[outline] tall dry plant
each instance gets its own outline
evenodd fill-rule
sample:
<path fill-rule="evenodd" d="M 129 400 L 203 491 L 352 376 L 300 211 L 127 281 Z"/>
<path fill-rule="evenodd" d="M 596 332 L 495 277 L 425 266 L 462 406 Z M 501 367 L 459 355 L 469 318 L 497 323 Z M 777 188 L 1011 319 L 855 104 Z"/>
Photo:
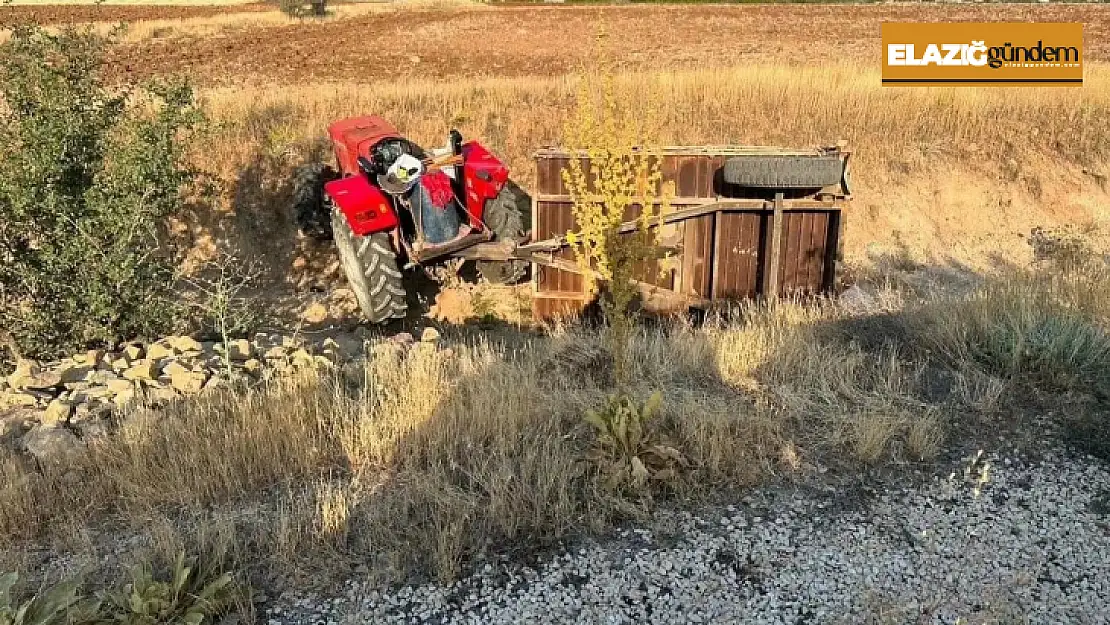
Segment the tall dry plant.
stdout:
<path fill-rule="evenodd" d="M 584 274 L 590 296 L 599 294 L 601 282 L 606 285 L 600 301 L 607 325 L 607 346 L 613 358 L 615 378 L 622 385 L 627 371 L 627 348 L 634 321 L 630 307 L 638 292 L 634 278 L 640 264 L 660 258 L 660 216 L 667 210 L 672 193 L 662 180 L 660 151 L 655 147 L 661 126 L 662 112 L 654 100 L 637 98 L 620 92 L 612 56 L 606 48 L 606 33 L 598 34 L 594 64 L 580 72 L 575 106 L 564 127 L 563 145 L 579 158 L 572 158 L 562 177 L 572 201 L 572 211 L 578 230 L 566 235 Z"/>

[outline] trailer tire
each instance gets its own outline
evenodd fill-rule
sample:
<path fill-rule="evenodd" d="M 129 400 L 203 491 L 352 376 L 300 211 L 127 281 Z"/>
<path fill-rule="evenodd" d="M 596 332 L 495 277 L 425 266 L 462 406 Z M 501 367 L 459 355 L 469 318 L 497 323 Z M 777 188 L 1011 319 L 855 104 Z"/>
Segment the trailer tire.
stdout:
<path fill-rule="evenodd" d="M 403 285 L 403 278 L 392 243 L 390 233 L 380 232 L 364 236 L 354 234 L 341 210 L 333 209 L 331 223 L 342 266 L 352 290 L 364 315 L 371 323 L 378 324 L 405 317 L 407 310 L 407 295 Z"/>
<path fill-rule="evenodd" d="M 313 239 L 324 241 L 330 239 L 333 235 L 330 217 L 330 203 L 324 191 L 324 184 L 338 178 L 337 172 L 330 166 L 320 163 L 308 163 L 296 169 L 293 175 L 293 196 L 292 201 L 295 220 L 300 231 Z"/>
<path fill-rule="evenodd" d="M 519 186 L 509 179 L 496 198 L 487 203 L 483 215 L 483 221 L 495 235 L 495 240 L 518 240 L 531 229 L 531 197 Z M 523 278 L 529 266 L 528 262 L 521 260 L 511 261 L 476 261 L 476 267 L 480 275 L 489 282 L 495 284 L 513 284 Z"/>
<path fill-rule="evenodd" d="M 818 156 L 785 155 L 781 156 L 749 156 L 729 159 L 725 162 L 722 174 L 725 183 L 744 187 L 778 189 L 816 189 L 840 183 L 844 172 L 844 161 L 838 156 Z"/>

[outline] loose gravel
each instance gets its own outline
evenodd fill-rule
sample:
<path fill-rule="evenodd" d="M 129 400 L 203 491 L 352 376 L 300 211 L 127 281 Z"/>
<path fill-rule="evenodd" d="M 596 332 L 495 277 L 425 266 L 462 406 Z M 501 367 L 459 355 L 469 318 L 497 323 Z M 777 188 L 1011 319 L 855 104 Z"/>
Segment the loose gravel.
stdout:
<path fill-rule="evenodd" d="M 861 503 L 830 487 L 793 490 L 767 488 L 713 514 L 678 513 L 666 537 L 645 529 L 628 529 L 609 539 L 552 557 L 536 567 L 491 565 L 451 585 L 432 584 L 385 589 L 352 579 L 337 598 L 285 598 L 264 617 L 272 625 L 295 623 L 643 623 L 1110 623 L 1110 472 L 1101 461 L 1048 452 L 1036 461 L 996 458 L 969 459 L 962 469 L 923 485 L 883 488 Z"/>

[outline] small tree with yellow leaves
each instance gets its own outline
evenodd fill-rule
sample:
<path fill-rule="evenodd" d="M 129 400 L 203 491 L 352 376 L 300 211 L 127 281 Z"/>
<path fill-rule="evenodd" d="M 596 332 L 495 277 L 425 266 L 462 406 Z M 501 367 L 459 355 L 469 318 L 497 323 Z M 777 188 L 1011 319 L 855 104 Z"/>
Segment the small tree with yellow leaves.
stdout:
<path fill-rule="evenodd" d="M 569 165 L 561 174 L 570 197 L 577 230 L 566 237 L 585 276 L 589 295 L 599 295 L 607 327 L 607 346 L 613 358 L 615 378 L 620 386 L 624 383 L 627 370 L 627 345 L 636 319 L 629 309 L 639 290 L 634 278 L 638 265 L 661 257 L 659 241 L 661 215 L 667 210 L 672 192 L 662 182 L 660 153 L 650 147 L 658 133 L 659 110 L 646 101 L 621 96 L 609 55 L 604 50 L 605 36 L 603 32 L 598 37 L 598 53 L 594 55 L 594 64 L 579 75 L 576 107 L 564 129 L 564 145 L 573 153 Z"/>

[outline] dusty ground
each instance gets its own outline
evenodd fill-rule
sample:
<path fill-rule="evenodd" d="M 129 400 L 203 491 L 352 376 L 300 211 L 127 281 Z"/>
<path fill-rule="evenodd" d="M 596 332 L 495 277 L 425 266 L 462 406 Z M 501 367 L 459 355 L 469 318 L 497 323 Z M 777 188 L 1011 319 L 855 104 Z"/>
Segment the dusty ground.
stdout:
<path fill-rule="evenodd" d="M 620 41 L 622 67 L 637 70 L 686 69 L 769 62 L 804 65 L 870 60 L 875 56 L 882 21 L 1045 21 L 1084 22 L 1087 59 L 1097 61 L 1110 58 L 1110 11 L 1097 5 L 1022 5 L 974 6 L 864 5 L 799 6 L 795 5 L 542 7 L 473 8 L 468 10 L 404 12 L 232 32 L 217 38 L 142 42 L 122 50 L 114 60 L 115 71 L 140 76 L 186 71 L 203 84 L 228 84 L 339 80 L 370 81 L 411 76 L 425 78 L 559 76 L 578 67 L 591 51 L 590 41 L 599 25 Z"/>

